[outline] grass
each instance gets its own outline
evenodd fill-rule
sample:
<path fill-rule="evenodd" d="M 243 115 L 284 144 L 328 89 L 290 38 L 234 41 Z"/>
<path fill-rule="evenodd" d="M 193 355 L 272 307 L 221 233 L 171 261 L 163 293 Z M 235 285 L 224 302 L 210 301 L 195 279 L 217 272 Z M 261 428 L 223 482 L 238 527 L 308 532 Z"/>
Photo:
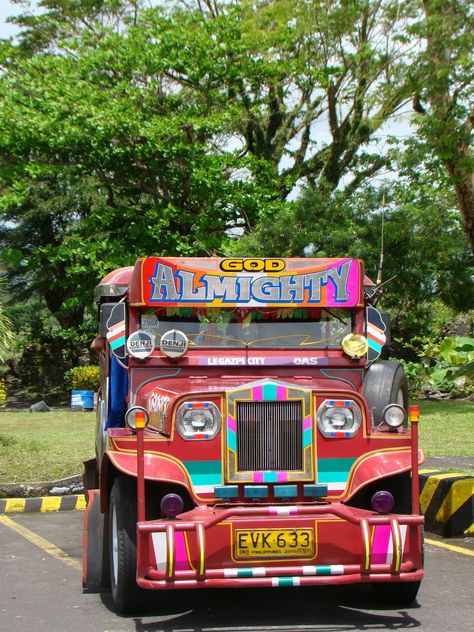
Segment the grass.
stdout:
<path fill-rule="evenodd" d="M 474 403 L 469 401 L 421 401 L 416 403 L 421 407 L 419 430 L 420 444 L 430 457 L 441 456 L 474 456 Z"/>
<path fill-rule="evenodd" d="M 82 462 L 94 456 L 95 413 L 72 412 L 67 410 L 48 413 L 0 412 L 0 483 L 27 482 L 57 480 L 82 473 L 83 467 Z M 421 445 L 429 456 L 472 456 L 474 452 L 474 403 L 466 401 L 452 401 L 432 402 L 423 401 L 417 402 L 421 408 L 421 415 L 419 428 Z M 474 474 L 474 471 L 465 472 Z"/>
<path fill-rule="evenodd" d="M 48 413 L 0 412 L 0 483 L 34 482 L 56 480 L 83 473 L 83 461 L 94 456 L 95 413 L 89 412 L 53 411 Z"/>

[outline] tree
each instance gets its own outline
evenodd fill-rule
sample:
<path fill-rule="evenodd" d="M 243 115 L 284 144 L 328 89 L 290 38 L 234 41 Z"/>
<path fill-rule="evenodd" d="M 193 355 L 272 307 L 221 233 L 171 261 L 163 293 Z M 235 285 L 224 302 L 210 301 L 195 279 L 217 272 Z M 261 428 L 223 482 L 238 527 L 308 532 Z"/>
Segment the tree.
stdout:
<path fill-rule="evenodd" d="M 458 208 L 463 220 L 464 229 L 474 254 L 474 159 L 472 139 L 474 116 L 473 88 L 474 84 L 474 15 L 471 4 L 465 0 L 422 0 L 424 19 L 413 29 L 422 36 L 425 46 L 416 75 L 416 94 L 414 100 L 414 109 L 419 114 L 418 121 L 421 136 L 444 164 L 456 194 Z"/>
<path fill-rule="evenodd" d="M 6 354 L 10 349 L 12 345 L 13 340 L 13 336 L 11 322 L 7 316 L 4 309 L 3 305 L 0 304 L 0 362 L 4 362 L 6 358 Z"/>
<path fill-rule="evenodd" d="M 311 244 L 319 253 L 321 238 L 347 252 L 355 234 L 377 225 L 379 217 L 367 200 L 378 197 L 361 187 L 390 167 L 391 154 L 381 151 L 377 136 L 387 133 L 385 123 L 413 97 L 413 71 L 426 67 L 414 65 L 419 51 L 406 36 L 408 25 L 418 20 L 419 3 L 393 0 L 295 0 L 223 2 L 201 0 L 151 6 L 143 0 L 41 0 L 41 13 L 25 13 L 16 20 L 22 29 L 18 41 L 0 44 L 0 244 L 15 297 L 24 289 L 40 298 L 68 336 L 82 330 L 92 287 L 104 272 L 149 253 L 187 256 L 259 250 L 288 255 L 304 253 Z M 290 202 L 301 187 L 310 187 L 307 204 Z"/>

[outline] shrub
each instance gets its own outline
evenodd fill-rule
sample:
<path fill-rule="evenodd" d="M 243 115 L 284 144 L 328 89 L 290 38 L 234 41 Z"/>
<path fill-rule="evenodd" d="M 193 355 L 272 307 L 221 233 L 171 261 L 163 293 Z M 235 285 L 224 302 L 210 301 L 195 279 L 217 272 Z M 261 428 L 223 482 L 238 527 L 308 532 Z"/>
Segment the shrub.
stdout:
<path fill-rule="evenodd" d="M 71 369 L 65 373 L 65 381 L 69 388 L 73 390 L 88 390 L 97 391 L 99 387 L 99 366 L 79 366 Z"/>
<path fill-rule="evenodd" d="M 412 393 L 416 395 L 432 392 L 442 393 L 451 397 L 471 395 L 474 390 L 474 338 L 465 336 L 447 337 L 437 340 L 425 337 L 415 338 L 409 343 L 404 343 L 405 347 L 415 351 L 420 359 L 419 363 L 413 362 L 403 362 Z"/>

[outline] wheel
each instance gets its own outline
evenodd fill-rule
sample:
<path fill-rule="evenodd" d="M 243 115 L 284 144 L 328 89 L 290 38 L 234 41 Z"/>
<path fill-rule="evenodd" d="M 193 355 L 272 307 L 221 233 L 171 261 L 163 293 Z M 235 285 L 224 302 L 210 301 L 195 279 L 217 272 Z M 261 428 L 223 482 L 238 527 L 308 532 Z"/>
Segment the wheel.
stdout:
<path fill-rule="evenodd" d="M 407 606 L 413 603 L 417 596 L 421 584 L 421 580 L 418 581 L 403 583 L 384 582 L 371 584 L 373 594 L 377 601 L 385 605 L 400 607 Z M 424 529 L 422 526 L 421 531 L 421 540 L 422 554 L 421 567 L 424 567 L 425 550 L 424 541 Z"/>
<path fill-rule="evenodd" d="M 124 614 L 136 611 L 142 607 L 144 600 L 144 591 L 139 588 L 136 582 L 137 566 L 137 547 L 136 542 L 137 508 L 136 480 L 128 477 L 117 477 L 113 484 L 110 498 L 109 515 L 110 582 L 113 602 L 117 611 Z"/>
<path fill-rule="evenodd" d="M 109 587 L 110 583 L 107 529 L 104 530 L 104 515 L 100 510 L 100 496 L 98 491 L 89 492 L 89 498 L 87 507 L 84 518 L 85 536 L 84 543 L 85 547 L 83 563 L 83 587 L 86 592 L 94 593 L 101 592 L 101 589 Z"/>
<path fill-rule="evenodd" d="M 405 373 L 401 364 L 397 362 L 387 361 L 382 361 L 374 363 L 370 366 L 366 374 L 363 385 L 363 394 L 372 413 L 373 417 L 374 423 L 378 424 L 382 422 L 382 412 L 387 405 L 394 403 L 401 405 L 408 413 L 408 385 Z"/>
<path fill-rule="evenodd" d="M 375 598 L 382 604 L 400 607 L 409 605 L 415 601 L 418 591 L 420 587 L 421 581 L 415 581 L 417 582 L 398 583 L 390 582 L 372 583 L 372 590 Z"/>

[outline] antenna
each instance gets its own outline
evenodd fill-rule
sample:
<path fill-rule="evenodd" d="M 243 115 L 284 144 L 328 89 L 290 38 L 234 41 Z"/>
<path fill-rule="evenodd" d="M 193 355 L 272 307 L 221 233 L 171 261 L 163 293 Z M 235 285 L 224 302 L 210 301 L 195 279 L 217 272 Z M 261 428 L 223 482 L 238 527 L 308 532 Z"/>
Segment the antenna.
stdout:
<path fill-rule="evenodd" d="M 379 265 L 376 284 L 378 286 L 382 286 L 382 275 L 384 256 L 384 230 L 385 208 L 385 203 L 386 201 L 384 192 L 382 199 L 382 220 L 381 241 L 381 245 Z"/>

